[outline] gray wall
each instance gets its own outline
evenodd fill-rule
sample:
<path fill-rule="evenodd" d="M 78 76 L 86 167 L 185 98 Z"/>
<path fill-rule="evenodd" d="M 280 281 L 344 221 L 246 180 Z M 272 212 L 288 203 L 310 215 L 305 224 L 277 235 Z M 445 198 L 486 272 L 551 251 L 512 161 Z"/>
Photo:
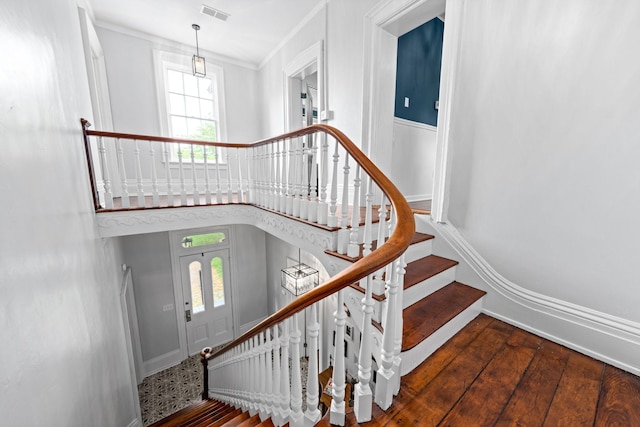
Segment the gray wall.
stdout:
<path fill-rule="evenodd" d="M 135 294 L 143 357 L 145 362 L 162 357 L 180 348 L 177 319 L 175 310 L 179 308 L 175 302 L 170 246 L 170 234 L 165 232 L 128 236 L 121 238 L 124 251 L 125 262 L 132 268 L 133 286 Z M 246 225 L 234 225 L 229 227 L 231 279 L 237 317 L 236 334 L 240 332 L 242 325 L 250 324 L 267 316 L 268 307 L 267 303 L 265 233 L 255 227 Z M 163 307 L 170 304 L 174 306 L 173 310 L 163 311 Z"/>
<path fill-rule="evenodd" d="M 117 270 L 121 260 L 117 244 L 112 240 L 99 238 L 92 205 L 79 119 L 85 117 L 91 120 L 91 108 L 76 1 L 23 0 L 5 0 L 0 3 L 0 48 L 3 58 L 0 68 L 0 137 L 3 153 L 0 157 L 0 187 L 4 203 L 0 215 L 0 407 L 1 424 L 9 426 L 49 425 L 54 426 L 127 426 L 136 418 L 132 383 L 129 370 L 119 296 L 122 272 Z"/>

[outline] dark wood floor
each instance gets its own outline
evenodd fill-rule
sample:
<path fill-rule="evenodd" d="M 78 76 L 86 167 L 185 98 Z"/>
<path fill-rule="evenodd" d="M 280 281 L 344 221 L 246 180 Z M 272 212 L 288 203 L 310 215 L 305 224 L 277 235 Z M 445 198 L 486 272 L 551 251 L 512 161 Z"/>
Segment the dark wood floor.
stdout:
<path fill-rule="evenodd" d="M 368 426 L 627 426 L 640 426 L 640 378 L 485 315 L 480 315 L 459 333 L 411 373 L 403 377 L 401 390 L 393 404 L 385 413 L 374 404 L 373 421 L 361 425 Z M 349 413 L 346 425 L 357 425 L 353 416 Z"/>

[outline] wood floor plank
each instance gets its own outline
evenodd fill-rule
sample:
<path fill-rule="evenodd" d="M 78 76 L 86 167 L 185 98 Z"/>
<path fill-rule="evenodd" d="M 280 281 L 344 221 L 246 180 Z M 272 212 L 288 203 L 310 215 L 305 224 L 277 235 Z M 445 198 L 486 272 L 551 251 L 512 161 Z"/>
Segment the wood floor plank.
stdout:
<path fill-rule="evenodd" d="M 490 426 L 494 425 L 509 398 L 513 393 L 542 343 L 543 339 L 520 329 L 516 329 L 501 349 L 477 378 L 474 383 L 444 419 L 440 425 L 447 426 L 476 425 Z"/>
<path fill-rule="evenodd" d="M 536 355 L 525 375 L 497 421 L 496 426 L 505 427 L 517 425 L 530 427 L 542 426 L 544 419 L 555 393 L 570 354 L 570 350 L 558 344 L 545 340 Z"/>
<path fill-rule="evenodd" d="M 494 319 L 481 313 L 462 330 L 448 341 L 447 343 L 421 364 L 409 375 L 402 377 L 402 388 L 407 387 L 416 393 L 421 390 L 459 354 L 466 349 L 469 345 Z"/>
<path fill-rule="evenodd" d="M 595 426 L 640 426 L 640 378 L 617 368 L 607 365 L 604 372 L 602 389 L 597 410 Z"/>
<path fill-rule="evenodd" d="M 427 385 L 421 390 L 411 402 L 406 403 L 402 411 L 393 417 L 392 421 L 386 425 L 393 426 L 410 425 L 435 426 L 441 421 L 479 374 L 493 358 L 516 328 L 495 319 L 476 338 L 469 346 L 467 351 L 459 355 Z"/>
<path fill-rule="evenodd" d="M 595 415 L 604 364 L 589 357 L 573 351 L 570 356 L 543 425 L 551 427 L 560 426 L 579 426 L 594 425 Z"/>

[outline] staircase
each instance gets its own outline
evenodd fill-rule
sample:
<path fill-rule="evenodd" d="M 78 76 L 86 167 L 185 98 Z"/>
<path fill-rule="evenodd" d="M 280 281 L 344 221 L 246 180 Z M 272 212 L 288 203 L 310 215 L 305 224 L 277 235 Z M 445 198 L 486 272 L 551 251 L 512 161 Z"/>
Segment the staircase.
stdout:
<path fill-rule="evenodd" d="M 249 412 L 237 409 L 230 405 L 216 400 L 203 400 L 179 411 L 151 425 L 151 427 L 244 427 L 257 426 L 274 427 L 273 422 L 269 419 L 261 421 L 258 414 L 251 416 Z"/>
<path fill-rule="evenodd" d="M 406 270 L 403 289 L 402 375 L 409 373 L 480 313 L 485 292 L 471 287 L 456 281 L 456 267 L 459 262 L 433 254 L 433 236 L 417 230 L 405 254 Z M 356 327 L 362 324 L 362 300 L 365 290 L 357 285 L 352 285 L 346 292 L 345 303 Z M 386 303 L 386 295 L 382 292 L 372 295 L 375 303 L 373 321 L 378 324 L 373 333 L 382 335 L 382 321 Z M 360 257 L 350 258 L 332 251 L 326 252 L 349 262 L 356 262 Z M 426 214 L 421 211 L 414 211 L 414 215 Z M 379 352 L 374 351 L 374 357 L 378 360 Z M 416 221 L 418 228 L 424 221 Z"/>

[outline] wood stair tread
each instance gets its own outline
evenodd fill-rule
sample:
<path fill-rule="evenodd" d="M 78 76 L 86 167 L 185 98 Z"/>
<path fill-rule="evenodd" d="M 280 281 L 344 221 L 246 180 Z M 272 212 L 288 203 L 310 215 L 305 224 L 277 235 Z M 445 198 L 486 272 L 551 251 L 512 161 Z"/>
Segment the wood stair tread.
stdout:
<path fill-rule="evenodd" d="M 251 427 L 259 425 L 261 422 L 259 416 L 260 415 L 256 413 L 255 415 L 247 419 L 241 423 L 238 427 Z"/>
<path fill-rule="evenodd" d="M 404 288 L 405 290 L 452 267 L 456 266 L 459 262 L 434 255 L 430 255 L 407 264 L 404 282 Z"/>
<path fill-rule="evenodd" d="M 360 250 L 358 257 L 350 257 L 345 254 L 339 254 L 338 252 L 329 250 L 325 250 L 325 253 L 339 258 L 351 262 L 355 262 L 363 257 L 363 244 L 359 244 Z M 424 233 L 419 232 L 415 232 L 411 240 L 410 245 L 419 243 L 430 240 L 434 238 L 434 236 Z M 377 247 L 377 240 L 372 241 L 372 250 L 375 250 Z"/>
<path fill-rule="evenodd" d="M 158 421 L 150 425 L 150 427 L 166 427 L 183 425 L 184 423 L 189 421 L 195 417 L 196 418 L 204 414 L 207 414 L 228 405 L 222 402 L 215 400 L 204 400 L 192 404 Z"/>
<path fill-rule="evenodd" d="M 403 331 L 402 352 L 414 347 L 486 294 L 486 292 L 476 289 L 458 282 L 453 282 L 403 310 Z"/>

